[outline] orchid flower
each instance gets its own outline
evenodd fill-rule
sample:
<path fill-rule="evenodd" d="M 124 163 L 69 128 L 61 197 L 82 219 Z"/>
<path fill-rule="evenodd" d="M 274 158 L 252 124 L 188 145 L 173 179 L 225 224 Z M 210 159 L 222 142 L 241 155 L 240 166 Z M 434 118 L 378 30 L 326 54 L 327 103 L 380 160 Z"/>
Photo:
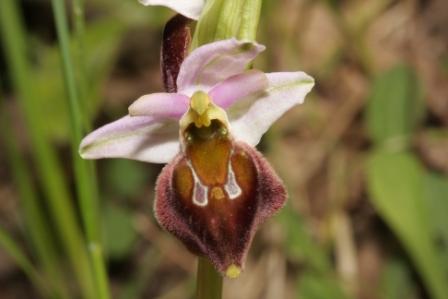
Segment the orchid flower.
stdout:
<path fill-rule="evenodd" d="M 91 159 L 118 157 L 156 163 L 169 163 L 162 171 L 157 181 L 154 206 L 156 218 L 161 226 L 176 236 L 194 253 L 207 256 L 218 270 L 229 277 L 237 277 L 243 268 L 246 254 L 256 230 L 261 223 L 284 205 L 286 194 L 283 184 L 265 159 L 254 147 L 273 123 L 292 107 L 303 102 L 305 96 L 314 85 L 314 79 L 302 72 L 264 73 L 258 70 L 247 70 L 247 65 L 266 48 L 258 43 L 228 39 L 201 46 L 190 53 L 182 63 L 177 79 L 177 93 L 155 93 L 142 96 L 129 107 L 129 115 L 96 130 L 83 139 L 80 148 L 82 158 Z"/>
<path fill-rule="evenodd" d="M 164 6 L 170 8 L 187 17 L 194 20 L 198 20 L 203 8 L 205 4 L 205 0 L 139 0 L 142 4 L 147 6 L 150 5 L 157 5 Z"/>

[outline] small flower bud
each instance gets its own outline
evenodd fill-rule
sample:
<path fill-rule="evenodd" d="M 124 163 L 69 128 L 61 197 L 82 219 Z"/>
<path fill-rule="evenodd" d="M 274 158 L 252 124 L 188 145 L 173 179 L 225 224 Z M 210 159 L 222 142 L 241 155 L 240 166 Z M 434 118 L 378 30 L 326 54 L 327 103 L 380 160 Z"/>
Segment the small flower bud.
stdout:
<path fill-rule="evenodd" d="M 161 51 L 161 65 L 162 77 L 165 89 L 168 92 L 176 92 L 177 90 L 176 82 L 180 67 L 183 61 L 187 55 L 191 40 L 191 34 L 189 26 L 191 20 L 179 14 L 169 20 L 165 26 L 163 36 Z"/>

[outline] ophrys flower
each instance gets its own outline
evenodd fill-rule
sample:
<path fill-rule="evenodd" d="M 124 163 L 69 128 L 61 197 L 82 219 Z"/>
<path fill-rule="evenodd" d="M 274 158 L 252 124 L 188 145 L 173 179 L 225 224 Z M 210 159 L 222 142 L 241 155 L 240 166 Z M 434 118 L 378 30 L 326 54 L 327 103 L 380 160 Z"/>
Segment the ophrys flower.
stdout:
<path fill-rule="evenodd" d="M 264 73 L 257 70 L 247 70 L 247 66 L 265 47 L 255 43 L 229 39 L 201 46 L 192 52 L 182 64 L 177 79 L 177 93 L 156 93 L 143 96 L 130 106 L 128 115 L 89 134 L 82 142 L 80 150 L 82 157 L 90 159 L 120 157 L 156 163 L 169 163 L 158 177 L 155 205 L 156 218 L 162 226 L 180 239 L 194 253 L 208 256 L 220 272 L 230 277 L 237 276 L 244 264 L 244 259 L 257 227 L 285 203 L 286 191 L 281 181 L 263 157 L 254 148 L 262 136 L 277 119 L 292 107 L 303 102 L 305 96 L 312 88 L 314 80 L 303 72 Z"/>

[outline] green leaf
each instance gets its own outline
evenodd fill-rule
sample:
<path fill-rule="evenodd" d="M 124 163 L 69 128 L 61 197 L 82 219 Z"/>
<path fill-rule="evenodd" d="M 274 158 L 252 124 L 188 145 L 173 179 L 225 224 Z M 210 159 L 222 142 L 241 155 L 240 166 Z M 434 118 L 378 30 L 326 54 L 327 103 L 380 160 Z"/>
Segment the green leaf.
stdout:
<path fill-rule="evenodd" d="M 443 264 L 448 278 L 448 219 L 447 215 L 448 207 L 448 177 L 434 173 L 430 173 L 425 176 L 425 191 L 431 217 L 430 218 L 431 224 L 435 232 L 436 244 L 440 245 L 444 260 Z"/>
<path fill-rule="evenodd" d="M 425 189 L 427 201 L 429 208 L 430 216 L 431 214 L 430 220 L 436 233 L 438 237 L 442 239 L 444 244 L 448 247 L 448 219 L 447 215 L 448 209 L 448 177 L 439 174 L 433 173 L 428 173 L 425 177 Z"/>
<path fill-rule="evenodd" d="M 407 145 L 409 138 L 414 130 L 421 120 L 424 112 L 424 107 L 422 97 L 422 91 L 420 87 L 419 82 L 414 72 L 410 67 L 404 66 L 398 66 L 382 74 L 374 81 L 373 86 L 367 107 L 367 126 L 370 136 L 374 142 L 381 144 L 398 141 L 398 146 Z"/>
<path fill-rule="evenodd" d="M 425 202 L 424 185 L 425 171 L 412 154 L 406 153 L 391 153 L 378 151 L 370 155 L 368 162 L 368 186 L 371 200 L 378 212 L 396 234 L 413 260 L 429 292 L 434 299 L 448 299 L 448 288 L 441 258 L 439 253 L 433 242 L 433 231 L 430 224 L 428 207 Z"/>

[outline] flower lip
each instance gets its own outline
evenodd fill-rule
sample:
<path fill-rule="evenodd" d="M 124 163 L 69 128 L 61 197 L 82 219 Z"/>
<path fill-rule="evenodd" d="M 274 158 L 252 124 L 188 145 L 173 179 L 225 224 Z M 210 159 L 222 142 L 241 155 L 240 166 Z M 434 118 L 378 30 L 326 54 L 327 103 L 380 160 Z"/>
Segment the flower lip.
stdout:
<path fill-rule="evenodd" d="M 215 151 L 209 153 L 214 156 L 206 160 L 190 152 L 185 156 L 180 154 L 162 170 L 156 185 L 156 198 L 154 205 L 156 218 L 160 225 L 180 239 L 193 253 L 207 256 L 212 262 L 218 271 L 230 278 L 236 278 L 244 268 L 245 259 L 254 235 L 260 224 L 284 205 L 286 198 L 286 191 L 281 181 L 263 157 L 253 148 L 247 145 L 224 138 L 218 149 L 227 151 L 230 155 L 224 155 Z M 229 182 L 227 173 L 232 172 L 241 191 L 233 199 L 224 185 Z M 206 142 L 217 142 L 219 138 Z M 202 149 L 195 147 L 198 152 Z M 228 145 L 232 149 L 229 153 Z M 225 167 L 227 162 L 230 168 Z"/>

